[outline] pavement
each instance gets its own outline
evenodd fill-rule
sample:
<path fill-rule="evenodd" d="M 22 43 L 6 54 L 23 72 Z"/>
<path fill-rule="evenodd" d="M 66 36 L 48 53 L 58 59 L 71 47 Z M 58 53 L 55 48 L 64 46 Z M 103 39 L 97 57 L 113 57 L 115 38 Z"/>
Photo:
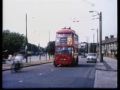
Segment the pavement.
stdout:
<path fill-rule="evenodd" d="M 96 64 L 95 80 L 94 84 L 94 88 L 117 88 L 117 60 L 112 58 L 104 57 L 103 58 L 103 62 L 101 62 L 98 60 Z"/>
<path fill-rule="evenodd" d="M 26 67 L 34 66 L 37 65 L 49 63 L 53 62 L 53 59 L 48 59 L 46 60 L 40 60 L 30 61 L 26 63 L 27 62 L 23 62 L 23 68 Z M 11 63 L 5 63 L 7 64 L 2 64 L 2 71 L 10 70 L 11 68 Z"/>
<path fill-rule="evenodd" d="M 95 77 L 94 88 L 117 88 L 117 60 L 112 58 L 104 57 L 103 60 L 103 62 L 100 62 L 98 59 L 96 65 L 95 69 L 96 67 Z M 33 61 L 35 62 L 31 61 L 33 62 L 24 63 L 24 67 L 27 67 L 33 65 L 31 66 L 35 65 L 39 65 L 42 64 L 49 63 L 53 62 L 53 59 L 49 59 L 51 60 L 37 61 Z M 3 72 L 5 70 L 10 70 L 10 64 L 2 64 L 2 68 Z"/>

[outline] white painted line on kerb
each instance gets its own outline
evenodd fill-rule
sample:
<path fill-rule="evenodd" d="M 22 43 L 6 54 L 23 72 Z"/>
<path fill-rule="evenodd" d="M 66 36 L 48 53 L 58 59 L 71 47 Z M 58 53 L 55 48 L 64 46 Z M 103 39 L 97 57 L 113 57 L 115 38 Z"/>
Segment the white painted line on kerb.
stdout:
<path fill-rule="evenodd" d="M 23 82 L 23 80 L 18 81 L 21 82 Z"/>

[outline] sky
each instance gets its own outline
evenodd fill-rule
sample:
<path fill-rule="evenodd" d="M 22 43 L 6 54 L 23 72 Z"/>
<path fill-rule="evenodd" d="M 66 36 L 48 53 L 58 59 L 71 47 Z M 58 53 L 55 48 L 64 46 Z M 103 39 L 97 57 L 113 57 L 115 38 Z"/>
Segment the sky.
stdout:
<path fill-rule="evenodd" d="M 26 35 L 26 13 L 27 15 L 27 28 L 28 42 L 33 44 L 38 45 L 40 42 L 40 46 L 45 47 L 46 47 L 48 42 L 49 42 L 49 31 L 50 33 L 50 41 L 55 41 L 56 33 L 56 31 L 61 29 L 65 27 L 70 27 L 74 30 L 75 30 L 79 37 L 79 42 L 93 42 L 93 33 L 95 37 L 95 42 L 97 42 L 97 34 L 96 30 L 98 29 L 99 31 L 99 19 L 96 19 L 99 17 L 96 12 L 102 12 L 102 37 L 103 41 L 105 37 L 106 36 L 110 37 L 110 35 L 114 35 L 114 37 L 117 37 L 117 0 L 3 0 L 3 30 L 9 30 L 12 32 L 18 32 L 18 33 Z M 89 13 L 89 11 L 97 11 L 93 13 Z M 77 20 L 80 22 L 72 22 L 75 21 Z M 97 18 L 93 20 L 92 19 L 94 18 Z M 93 17 L 93 15 L 97 15 L 95 16 Z"/>

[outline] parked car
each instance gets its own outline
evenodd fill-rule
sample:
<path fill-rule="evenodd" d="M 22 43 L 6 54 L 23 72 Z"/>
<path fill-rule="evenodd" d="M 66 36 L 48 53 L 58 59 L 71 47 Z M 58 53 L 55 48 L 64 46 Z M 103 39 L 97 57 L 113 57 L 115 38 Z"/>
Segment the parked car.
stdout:
<path fill-rule="evenodd" d="M 86 58 L 86 57 L 85 53 L 81 53 L 81 58 Z"/>
<path fill-rule="evenodd" d="M 97 60 L 97 56 L 96 53 L 88 53 L 87 56 L 87 63 L 90 62 L 95 62 L 96 64 Z"/>

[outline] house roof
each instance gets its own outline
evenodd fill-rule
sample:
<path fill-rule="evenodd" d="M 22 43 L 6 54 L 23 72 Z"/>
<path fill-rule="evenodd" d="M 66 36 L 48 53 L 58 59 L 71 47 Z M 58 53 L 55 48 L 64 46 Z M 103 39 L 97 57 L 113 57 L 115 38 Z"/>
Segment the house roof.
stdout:
<path fill-rule="evenodd" d="M 112 43 L 113 42 L 117 42 L 117 38 L 109 38 L 107 39 L 102 41 L 102 44 Z"/>

